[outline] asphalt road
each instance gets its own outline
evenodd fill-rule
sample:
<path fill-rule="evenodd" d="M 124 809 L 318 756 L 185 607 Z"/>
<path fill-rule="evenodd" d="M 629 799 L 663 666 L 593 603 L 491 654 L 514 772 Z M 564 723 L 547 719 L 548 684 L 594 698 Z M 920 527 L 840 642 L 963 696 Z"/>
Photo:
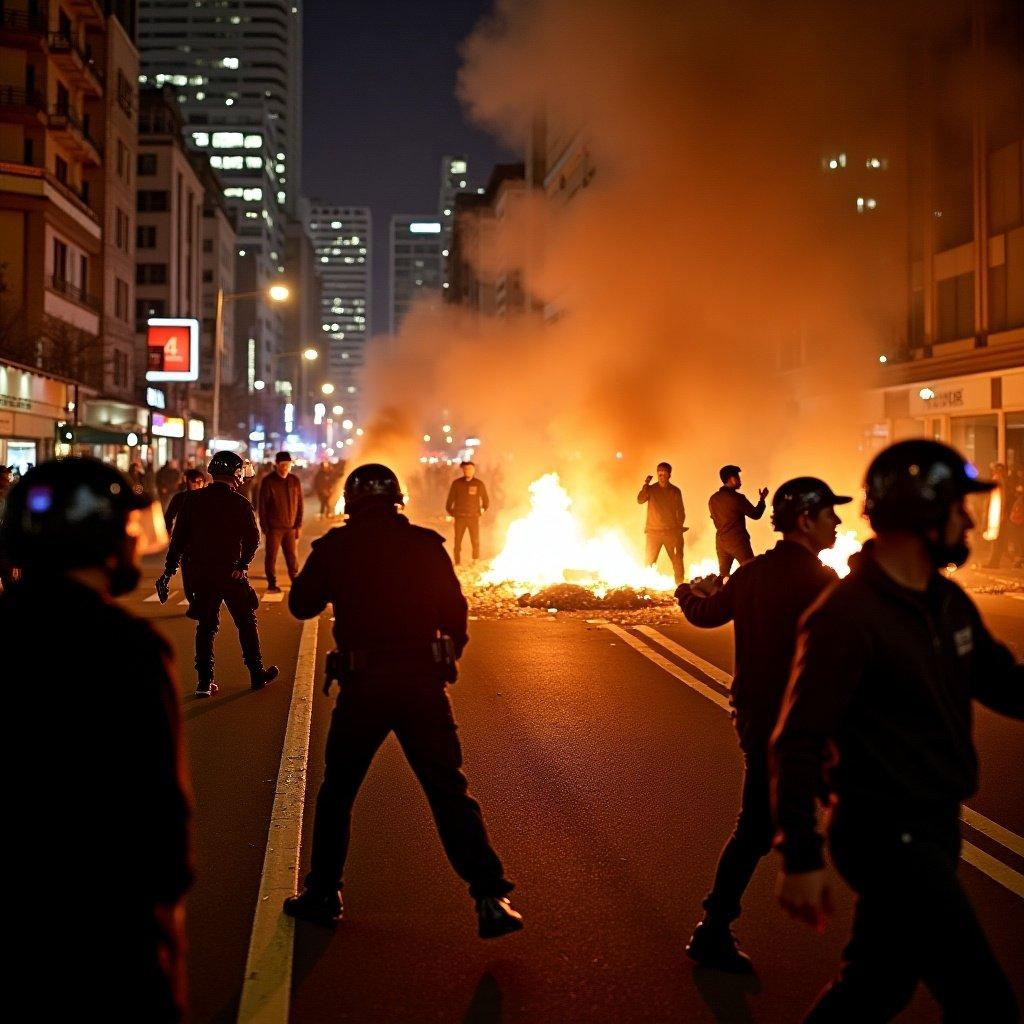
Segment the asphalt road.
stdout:
<path fill-rule="evenodd" d="M 477 939 L 472 903 L 445 859 L 424 798 L 393 738 L 383 748 L 358 799 L 346 882 L 347 920 L 334 934 L 300 924 L 295 933 L 290 1020 L 298 1023 L 370 1022 L 777 1022 L 797 1020 L 836 966 L 850 920 L 851 902 L 840 882 L 837 914 L 823 937 L 787 919 L 773 902 L 774 858 L 762 865 L 749 891 L 737 932 L 758 967 L 756 979 L 740 980 L 695 969 L 682 953 L 737 807 L 741 764 L 728 716 L 713 700 L 677 677 L 681 674 L 714 692 L 715 672 L 731 666 L 731 630 L 697 631 L 678 619 L 651 635 L 629 629 L 636 650 L 621 633 L 577 617 L 537 615 L 514 620 L 474 621 L 459 683 L 451 690 L 472 791 L 483 806 L 492 839 L 517 887 L 512 899 L 528 920 L 525 932 L 488 944 Z M 192 626 L 174 596 L 166 607 L 147 601 L 156 566 L 127 606 L 156 622 L 177 650 L 195 802 L 196 885 L 188 904 L 192 1020 L 199 1022 L 237 1020 L 302 630 L 283 603 L 261 602 L 259 616 L 267 660 L 282 667 L 281 680 L 262 692 L 250 693 L 233 626 L 226 615 L 217 645 L 219 696 L 204 702 L 192 698 Z M 1024 834 L 1023 726 L 979 710 L 976 730 L 984 774 L 972 809 L 1016 835 Z M 986 873 L 965 863 L 961 874 L 995 948 L 1024 1002 L 1024 901 Z M 978 601 L 991 628 L 1024 655 L 1024 600 L 983 595 Z M 308 835 L 331 702 L 315 681 L 304 833 Z M 1024 859 L 967 825 L 964 837 L 991 862 L 1024 872 Z M 922 991 L 901 1021 L 934 1021 L 937 1007 Z M 330 615 L 318 622 L 317 666 L 330 646 Z M 656 645 L 658 638 L 683 645 L 690 660 Z M 262 594 L 266 583 L 257 569 L 253 582 Z"/>

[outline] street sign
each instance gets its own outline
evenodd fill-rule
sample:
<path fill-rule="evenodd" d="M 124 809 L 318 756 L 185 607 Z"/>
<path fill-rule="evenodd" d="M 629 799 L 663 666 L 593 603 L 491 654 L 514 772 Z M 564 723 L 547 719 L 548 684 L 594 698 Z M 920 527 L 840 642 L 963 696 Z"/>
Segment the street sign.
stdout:
<path fill-rule="evenodd" d="M 147 322 L 147 364 L 146 380 L 150 382 L 163 381 L 196 381 L 199 375 L 199 320 L 191 318 L 150 318 Z"/>

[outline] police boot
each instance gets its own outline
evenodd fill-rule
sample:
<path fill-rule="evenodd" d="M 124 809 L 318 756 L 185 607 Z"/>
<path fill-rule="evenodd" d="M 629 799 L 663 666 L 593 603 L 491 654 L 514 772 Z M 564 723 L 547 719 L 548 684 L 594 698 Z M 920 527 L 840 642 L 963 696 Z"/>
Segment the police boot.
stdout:
<path fill-rule="evenodd" d="M 304 887 L 300 893 L 285 900 L 283 906 L 284 913 L 290 917 L 331 928 L 343 919 L 344 913 L 342 894 L 340 890 L 326 893 L 321 893 Z"/>
<path fill-rule="evenodd" d="M 523 929 L 524 923 L 522 916 L 511 907 L 509 900 L 505 897 L 489 897 L 475 901 L 479 925 L 479 936 L 484 939 L 500 937 Z"/>
<path fill-rule="evenodd" d="M 195 698 L 207 698 L 217 693 L 219 688 L 212 678 L 200 678 L 197 683 L 195 694 Z"/>
<path fill-rule="evenodd" d="M 261 667 L 250 669 L 251 689 L 255 691 L 263 688 L 279 676 L 279 670 L 277 666 L 272 665 L 265 668 Z"/>
<path fill-rule="evenodd" d="M 720 925 L 705 918 L 697 925 L 685 949 L 686 955 L 703 967 L 735 974 L 751 974 L 754 970 L 753 964 L 749 956 L 739 949 L 736 939 L 728 925 Z"/>

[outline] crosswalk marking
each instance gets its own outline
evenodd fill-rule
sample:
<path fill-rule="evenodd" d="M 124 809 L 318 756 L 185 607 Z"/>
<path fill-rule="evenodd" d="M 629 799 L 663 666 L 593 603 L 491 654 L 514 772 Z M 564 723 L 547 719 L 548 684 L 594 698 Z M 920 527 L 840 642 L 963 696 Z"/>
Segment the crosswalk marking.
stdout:
<path fill-rule="evenodd" d="M 261 601 L 267 603 L 274 603 L 281 602 L 284 596 L 283 592 L 273 593 L 268 591 L 263 594 Z"/>
<path fill-rule="evenodd" d="M 621 638 L 641 654 L 725 710 L 731 710 L 728 700 L 717 691 L 710 688 L 633 636 L 619 627 L 599 620 L 588 620 L 601 625 Z M 963 841 L 961 858 L 1019 897 L 1024 898 L 1024 875 L 969 842 Z M 731 678 L 721 670 L 650 626 L 641 625 L 633 628 L 655 644 L 674 654 L 725 686 L 731 685 Z M 962 806 L 961 818 L 969 826 L 1017 855 L 1024 856 L 1024 839 L 968 807 Z M 1006 595 L 1023 600 L 1024 595 Z"/>

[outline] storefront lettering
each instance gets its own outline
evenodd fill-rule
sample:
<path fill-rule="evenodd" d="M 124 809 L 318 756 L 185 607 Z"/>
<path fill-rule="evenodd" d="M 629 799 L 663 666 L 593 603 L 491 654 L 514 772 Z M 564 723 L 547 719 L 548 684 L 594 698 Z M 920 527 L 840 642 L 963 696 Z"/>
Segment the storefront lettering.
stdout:
<path fill-rule="evenodd" d="M 963 408 L 965 404 L 964 391 L 962 387 L 941 391 L 936 391 L 934 397 L 927 399 L 927 405 L 930 410 L 950 409 Z"/>
<path fill-rule="evenodd" d="M 33 402 L 29 399 L 19 397 L 0 394 L 0 407 L 16 409 L 26 411 L 31 411 Z"/>

